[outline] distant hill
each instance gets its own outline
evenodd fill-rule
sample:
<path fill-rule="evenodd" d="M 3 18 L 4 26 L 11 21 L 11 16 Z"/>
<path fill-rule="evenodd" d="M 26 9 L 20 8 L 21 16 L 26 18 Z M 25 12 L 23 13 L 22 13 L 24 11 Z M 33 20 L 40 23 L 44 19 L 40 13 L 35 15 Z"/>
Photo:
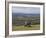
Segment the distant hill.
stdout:
<path fill-rule="evenodd" d="M 13 18 L 15 16 L 28 16 L 26 17 L 30 16 L 28 17 L 33 16 L 40 16 L 40 14 L 30 14 L 18 13 L 12 13 Z"/>

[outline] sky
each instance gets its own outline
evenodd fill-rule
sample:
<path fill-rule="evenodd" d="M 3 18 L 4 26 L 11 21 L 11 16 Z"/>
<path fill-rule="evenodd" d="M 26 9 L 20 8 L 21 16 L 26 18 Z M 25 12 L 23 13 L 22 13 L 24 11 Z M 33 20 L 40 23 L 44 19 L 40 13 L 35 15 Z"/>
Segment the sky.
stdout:
<path fill-rule="evenodd" d="M 12 13 L 21 13 L 32 14 L 40 14 L 40 8 L 38 7 L 12 7 Z"/>

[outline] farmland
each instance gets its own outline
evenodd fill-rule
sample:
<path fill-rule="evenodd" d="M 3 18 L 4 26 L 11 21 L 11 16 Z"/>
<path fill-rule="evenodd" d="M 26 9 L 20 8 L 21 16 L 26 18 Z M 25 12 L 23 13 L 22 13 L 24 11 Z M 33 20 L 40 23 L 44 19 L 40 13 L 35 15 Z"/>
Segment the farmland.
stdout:
<path fill-rule="evenodd" d="M 17 31 L 22 30 L 20 31 L 25 30 L 40 30 L 40 14 L 23 14 L 19 13 L 21 14 L 15 13 L 13 14 L 12 15 L 12 29 L 13 31 Z M 30 22 L 31 24 L 30 23 L 31 27 L 27 27 L 30 25 L 25 26 L 25 22 Z"/>

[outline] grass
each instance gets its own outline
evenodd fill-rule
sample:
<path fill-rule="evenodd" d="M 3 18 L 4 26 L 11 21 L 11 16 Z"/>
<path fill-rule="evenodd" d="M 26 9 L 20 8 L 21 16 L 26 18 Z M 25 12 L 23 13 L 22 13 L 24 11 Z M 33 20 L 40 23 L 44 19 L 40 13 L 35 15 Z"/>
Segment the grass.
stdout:
<path fill-rule="evenodd" d="M 12 31 L 18 31 L 29 30 L 40 30 L 40 25 L 32 25 L 31 27 L 25 26 L 17 26 L 13 25 L 12 27 Z"/>

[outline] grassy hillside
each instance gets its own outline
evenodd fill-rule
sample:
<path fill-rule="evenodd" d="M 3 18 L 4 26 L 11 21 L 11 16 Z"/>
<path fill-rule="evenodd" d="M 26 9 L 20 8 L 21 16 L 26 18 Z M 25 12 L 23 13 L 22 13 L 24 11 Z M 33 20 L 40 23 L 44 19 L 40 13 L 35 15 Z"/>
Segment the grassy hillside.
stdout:
<path fill-rule="evenodd" d="M 18 31 L 22 30 L 20 31 L 27 30 L 40 30 L 40 25 L 32 25 L 32 27 L 28 27 L 27 25 L 27 27 L 23 26 L 19 26 L 13 25 L 12 30 L 14 31 Z"/>
<path fill-rule="evenodd" d="M 25 30 L 39 30 L 40 28 L 40 14 L 13 14 L 12 17 L 12 29 L 13 31 L 17 31 L 22 30 L 20 31 Z M 29 23 L 28 22 L 32 24 L 29 24 L 33 26 L 31 27 L 27 27 L 30 25 L 24 26 L 25 24 L 25 22 Z"/>

